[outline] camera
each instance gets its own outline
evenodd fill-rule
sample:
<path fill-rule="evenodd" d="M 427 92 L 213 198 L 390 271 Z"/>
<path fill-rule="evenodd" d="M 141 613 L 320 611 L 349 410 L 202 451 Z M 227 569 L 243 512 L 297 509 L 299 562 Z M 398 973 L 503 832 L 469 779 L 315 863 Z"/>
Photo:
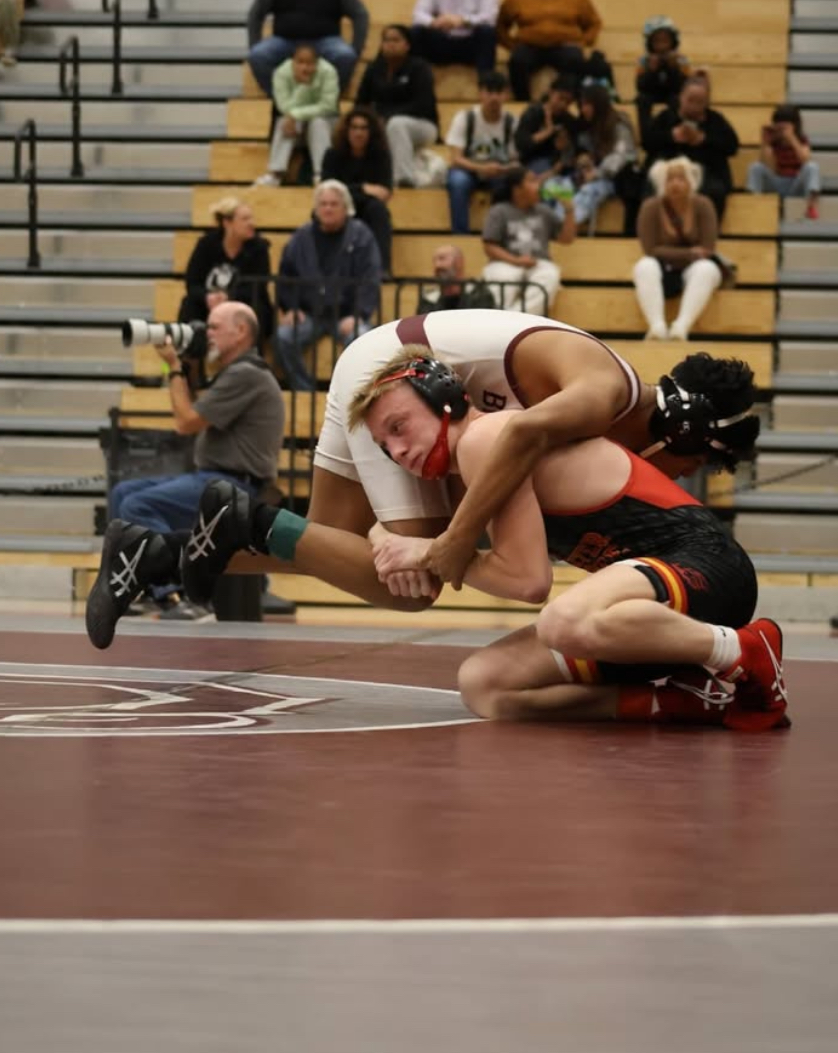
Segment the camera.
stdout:
<path fill-rule="evenodd" d="M 206 352 L 205 322 L 195 321 L 188 323 L 151 323 L 141 319 L 129 319 L 122 323 L 122 342 L 124 347 L 131 347 L 137 345 L 163 345 L 168 337 L 179 356 L 184 356 L 194 341 L 195 345 L 192 355 L 198 350 L 199 356 Z"/>

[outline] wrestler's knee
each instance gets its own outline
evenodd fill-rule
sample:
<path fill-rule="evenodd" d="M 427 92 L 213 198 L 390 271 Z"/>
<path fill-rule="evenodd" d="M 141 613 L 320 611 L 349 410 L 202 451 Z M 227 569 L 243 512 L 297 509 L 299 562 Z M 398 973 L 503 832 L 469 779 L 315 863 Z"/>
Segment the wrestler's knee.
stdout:
<path fill-rule="evenodd" d="M 486 650 L 474 653 L 462 663 L 458 672 L 458 687 L 464 704 L 472 713 L 484 719 L 496 719 L 498 707 L 497 677 L 494 668 L 494 662 Z"/>
<path fill-rule="evenodd" d="M 547 647 L 565 654 L 584 656 L 595 654 L 602 641 L 602 633 L 600 612 L 591 610 L 570 600 L 564 601 L 560 599 L 542 609 L 537 621 L 536 628 L 538 639 Z"/>

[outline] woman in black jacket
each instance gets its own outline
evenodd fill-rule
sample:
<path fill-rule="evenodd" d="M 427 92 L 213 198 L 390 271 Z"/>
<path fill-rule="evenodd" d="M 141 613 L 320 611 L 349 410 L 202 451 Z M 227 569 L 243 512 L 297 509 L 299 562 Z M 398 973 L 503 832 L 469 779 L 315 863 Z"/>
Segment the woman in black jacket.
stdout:
<path fill-rule="evenodd" d="M 391 274 L 392 223 L 387 203 L 391 196 L 393 183 L 392 160 L 381 122 L 372 110 L 363 106 L 356 106 L 340 120 L 333 137 L 334 145 L 327 150 L 323 158 L 322 179 L 337 179 L 349 188 L 357 217 L 370 228 L 379 247 L 384 275 Z"/>
<path fill-rule="evenodd" d="M 271 335 L 274 328 L 274 311 L 268 295 L 267 280 L 271 277 L 270 244 L 255 231 L 252 208 L 233 197 L 226 197 L 209 208 L 217 225 L 198 240 L 187 265 L 185 280 L 187 293 L 181 304 L 178 320 L 182 322 L 205 321 L 213 307 L 228 299 L 248 304 L 256 311 L 263 340 Z"/>
<path fill-rule="evenodd" d="M 384 26 L 379 54 L 367 67 L 358 90 L 356 104 L 371 106 L 385 123 L 397 186 L 417 186 L 415 152 L 435 142 L 438 137 L 438 117 L 432 68 L 425 60 L 411 56 L 410 28 L 397 24 Z"/>

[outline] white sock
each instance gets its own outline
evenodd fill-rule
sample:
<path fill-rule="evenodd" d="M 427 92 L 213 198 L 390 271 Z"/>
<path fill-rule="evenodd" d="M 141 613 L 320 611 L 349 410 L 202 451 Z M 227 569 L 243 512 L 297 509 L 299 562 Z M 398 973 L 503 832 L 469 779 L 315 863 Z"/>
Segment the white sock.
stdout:
<path fill-rule="evenodd" d="M 709 627 L 713 634 L 713 647 L 705 666 L 714 672 L 725 672 L 738 663 L 741 657 L 741 646 L 736 631 L 729 627 L 710 625 Z"/>

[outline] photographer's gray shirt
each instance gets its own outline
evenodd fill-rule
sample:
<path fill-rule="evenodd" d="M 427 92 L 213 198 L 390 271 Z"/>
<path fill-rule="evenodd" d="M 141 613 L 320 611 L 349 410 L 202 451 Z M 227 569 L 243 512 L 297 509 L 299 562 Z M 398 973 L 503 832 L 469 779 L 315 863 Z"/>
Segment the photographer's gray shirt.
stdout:
<path fill-rule="evenodd" d="M 244 473 L 266 481 L 276 478 L 279 453 L 284 433 L 284 405 L 280 388 L 270 369 L 265 366 L 256 350 L 252 349 L 222 370 L 194 403 L 194 410 L 210 423 L 210 427 L 197 435 L 195 449 L 195 463 L 199 470 L 224 470 L 235 473 Z"/>

